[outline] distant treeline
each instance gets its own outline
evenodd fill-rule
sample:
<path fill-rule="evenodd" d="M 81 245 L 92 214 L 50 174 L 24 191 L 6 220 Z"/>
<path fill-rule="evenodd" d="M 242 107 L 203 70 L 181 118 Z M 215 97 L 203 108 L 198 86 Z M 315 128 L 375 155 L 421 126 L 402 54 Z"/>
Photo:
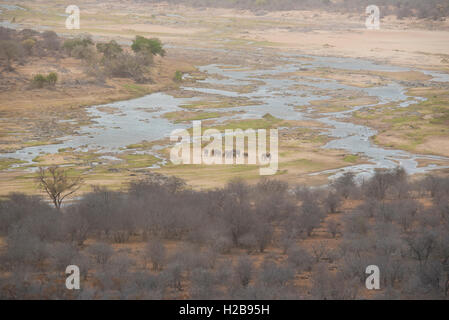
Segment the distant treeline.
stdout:
<path fill-rule="evenodd" d="M 197 7 L 210 7 L 233 8 L 255 10 L 299 10 L 322 9 L 331 11 L 362 12 L 369 5 L 375 5 L 380 6 L 382 15 L 396 15 L 398 18 L 411 17 L 439 19 L 449 16 L 449 0 L 398 0 L 340 0 L 336 1 L 328 0 L 166 0 L 166 2 L 174 4 L 182 4 Z M 148 2 L 161 2 L 157 0 L 141 0 Z"/>

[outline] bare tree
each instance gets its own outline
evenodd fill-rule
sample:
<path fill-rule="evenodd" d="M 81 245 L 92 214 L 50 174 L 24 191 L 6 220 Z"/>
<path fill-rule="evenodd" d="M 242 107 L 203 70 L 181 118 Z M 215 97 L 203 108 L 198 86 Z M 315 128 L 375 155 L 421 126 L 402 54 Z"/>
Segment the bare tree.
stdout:
<path fill-rule="evenodd" d="M 315 262 L 318 263 L 323 259 L 325 258 L 328 253 L 328 246 L 327 242 L 323 241 L 321 241 L 317 244 L 312 245 L 312 253 L 315 259 Z"/>
<path fill-rule="evenodd" d="M 153 270 L 158 271 L 158 270 L 162 270 L 165 263 L 166 255 L 166 250 L 164 244 L 157 240 L 155 240 L 150 242 L 146 245 L 145 252 L 145 257 L 149 259 L 151 261 Z"/>
<path fill-rule="evenodd" d="M 48 195 L 57 209 L 60 209 L 64 199 L 78 191 L 82 185 L 83 181 L 81 177 L 69 177 L 67 172 L 63 169 L 56 166 L 52 166 L 47 169 L 40 168 L 38 178 L 39 183 L 41 187 Z"/>
<path fill-rule="evenodd" d="M 333 238 L 337 238 L 335 237 L 341 232 L 340 228 L 340 224 L 335 220 L 330 220 L 327 224 L 327 228 L 328 232 L 332 235 Z"/>
<path fill-rule="evenodd" d="M 386 196 L 387 190 L 392 182 L 392 177 L 389 171 L 384 170 L 380 169 L 376 169 L 373 177 L 363 185 L 365 192 L 365 196 L 368 198 L 374 198 L 378 200 L 384 200 Z"/>
<path fill-rule="evenodd" d="M 355 177 L 354 173 L 350 172 L 345 172 L 342 176 L 331 182 L 330 186 L 343 197 L 346 199 L 351 195 L 356 188 Z"/>
<path fill-rule="evenodd" d="M 338 210 L 341 204 L 341 199 L 339 195 L 335 192 L 329 192 L 328 196 L 325 198 L 325 202 L 326 208 L 330 213 L 336 213 Z"/>
<path fill-rule="evenodd" d="M 288 260 L 287 258 L 288 263 L 292 265 L 293 267 L 297 269 L 298 272 L 309 271 L 312 269 L 314 261 L 313 257 L 311 256 L 307 250 L 302 247 L 297 247 L 292 248 L 288 252 Z"/>
<path fill-rule="evenodd" d="M 22 58 L 23 54 L 23 47 L 19 44 L 12 40 L 0 40 L 0 59 L 4 60 L 5 71 L 13 71 L 14 69 L 12 65 L 12 61 Z"/>
<path fill-rule="evenodd" d="M 109 244 L 105 243 L 94 243 L 88 248 L 88 252 L 92 255 L 97 263 L 101 265 L 105 265 L 110 259 L 114 254 L 114 250 Z"/>

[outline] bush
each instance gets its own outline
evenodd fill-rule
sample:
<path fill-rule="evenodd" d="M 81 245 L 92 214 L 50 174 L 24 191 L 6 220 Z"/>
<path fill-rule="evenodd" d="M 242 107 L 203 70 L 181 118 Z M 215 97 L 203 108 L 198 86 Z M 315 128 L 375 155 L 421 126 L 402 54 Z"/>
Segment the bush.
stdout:
<path fill-rule="evenodd" d="M 89 248 L 89 252 L 94 258 L 97 263 L 101 265 L 105 265 L 107 263 L 114 253 L 114 249 L 108 244 L 104 243 L 93 243 Z"/>
<path fill-rule="evenodd" d="M 44 75 L 40 74 L 34 76 L 32 81 L 32 85 L 37 88 L 43 88 L 46 83 L 46 77 Z"/>
<path fill-rule="evenodd" d="M 36 88 L 42 88 L 46 86 L 54 87 L 56 84 L 58 79 L 58 75 L 56 73 L 52 72 L 46 76 L 39 74 L 35 75 L 32 80 L 32 86 Z"/>
<path fill-rule="evenodd" d="M 310 271 L 312 268 L 314 260 L 312 256 L 308 253 L 308 251 L 301 247 L 295 247 L 289 250 L 288 251 L 288 263 L 298 270 L 298 272 Z"/>
<path fill-rule="evenodd" d="M 145 257 L 149 259 L 151 261 L 153 270 L 157 271 L 162 269 L 165 263 L 166 253 L 166 251 L 164 245 L 159 241 L 152 241 L 147 244 L 147 245 L 145 249 Z"/>
<path fill-rule="evenodd" d="M 132 55 L 128 53 L 124 52 L 113 58 L 104 60 L 104 66 L 106 74 L 113 77 L 127 78 L 131 78 L 138 82 L 145 82 L 146 79 L 144 74 L 146 70 L 145 66 L 147 65 L 147 57 L 140 55 Z"/>
<path fill-rule="evenodd" d="M 83 38 L 79 38 L 69 39 L 65 40 L 63 44 L 63 48 L 70 54 L 75 47 L 79 46 L 84 47 L 88 47 L 89 45 L 93 45 L 93 42 L 90 37 L 85 37 Z"/>
<path fill-rule="evenodd" d="M 58 79 L 58 77 L 56 73 L 52 72 L 53 73 L 49 73 L 46 79 L 46 80 L 48 84 L 48 85 L 53 86 L 55 85 Z"/>
<path fill-rule="evenodd" d="M 198 191 L 186 188 L 182 181 L 157 174 L 149 174 L 148 178 L 133 182 L 127 191 L 112 191 L 98 187 L 77 201 L 58 210 L 36 197 L 13 193 L 0 201 L 0 235 L 6 244 L 0 252 L 0 296 L 16 298 L 127 298 L 131 299 L 192 298 L 266 298 L 273 299 L 294 298 L 353 299 L 358 297 L 357 288 L 364 290 L 365 270 L 368 265 L 375 264 L 381 268 L 381 286 L 386 290 L 393 288 L 399 298 L 444 298 L 449 286 L 446 276 L 449 263 L 449 197 L 443 194 L 421 205 L 419 201 L 406 198 L 380 201 L 373 198 L 362 200 L 352 213 L 346 209 L 341 217 L 331 217 L 325 221 L 322 208 L 330 191 L 342 196 L 337 190 L 296 189 L 299 202 L 286 186 L 275 181 L 264 181 L 255 186 L 235 180 L 224 188 L 208 191 Z M 78 265 L 86 284 L 93 289 L 82 294 L 67 293 L 55 280 L 68 264 Z M 130 238 L 135 239 L 154 239 L 142 250 L 121 246 L 116 251 L 109 244 L 99 243 L 99 239 L 122 241 Z M 324 226 L 334 238 L 338 234 L 342 241 L 305 241 L 305 245 L 298 245 L 298 236 L 304 236 L 318 228 L 316 235 L 321 238 L 326 235 Z M 274 255 L 244 255 L 236 246 L 262 251 L 268 244 Z M 402 180 L 397 170 L 385 194 L 390 199 L 397 182 Z M 168 256 L 165 240 L 176 240 L 177 250 Z M 145 270 L 146 262 L 153 263 L 153 270 Z M 306 277 L 312 281 L 306 285 L 302 284 Z M 433 180 L 429 188 L 435 188 Z M 367 297 L 363 291 L 360 297 Z"/>
<path fill-rule="evenodd" d="M 42 34 L 42 36 L 44 40 L 44 46 L 49 50 L 55 51 L 60 49 L 60 41 L 58 35 L 53 31 L 44 31 Z"/>
<path fill-rule="evenodd" d="M 36 45 L 36 41 L 34 39 L 30 38 L 29 38 L 22 41 L 22 44 L 27 54 L 30 55 L 32 54 L 34 46 Z"/>
<path fill-rule="evenodd" d="M 325 200 L 325 204 L 327 209 L 330 213 L 336 213 L 338 210 L 341 204 L 341 199 L 338 193 L 330 192 L 329 193 Z"/>
<path fill-rule="evenodd" d="M 97 51 L 103 54 L 105 58 L 115 58 L 119 56 L 123 51 L 123 50 L 119 44 L 116 41 L 112 40 L 108 43 L 99 43 L 96 45 Z"/>
<path fill-rule="evenodd" d="M 180 71 L 176 71 L 173 79 L 176 82 L 181 82 L 183 79 L 183 73 Z"/>
<path fill-rule="evenodd" d="M 261 268 L 262 268 L 260 276 L 260 281 L 266 285 L 270 287 L 275 286 L 286 286 L 290 281 L 294 279 L 295 274 L 292 268 L 288 266 L 282 266 L 270 260 L 265 260 L 262 264 Z"/>
<path fill-rule="evenodd" d="M 238 281 L 240 285 L 244 287 L 248 286 L 252 278 L 253 268 L 253 264 L 250 258 L 246 257 L 241 257 L 237 263 L 237 264 L 234 271 Z"/>

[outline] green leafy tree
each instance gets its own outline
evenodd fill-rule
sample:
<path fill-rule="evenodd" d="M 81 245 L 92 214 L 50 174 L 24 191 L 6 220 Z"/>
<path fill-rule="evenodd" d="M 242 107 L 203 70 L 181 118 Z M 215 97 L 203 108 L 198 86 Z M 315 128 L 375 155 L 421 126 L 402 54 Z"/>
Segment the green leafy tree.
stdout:
<path fill-rule="evenodd" d="M 162 42 L 159 39 L 155 38 L 148 39 L 144 37 L 140 36 L 136 36 L 136 38 L 133 42 L 132 47 L 131 45 L 132 50 L 136 53 L 143 53 L 147 54 L 164 56 L 166 52 L 163 48 Z"/>

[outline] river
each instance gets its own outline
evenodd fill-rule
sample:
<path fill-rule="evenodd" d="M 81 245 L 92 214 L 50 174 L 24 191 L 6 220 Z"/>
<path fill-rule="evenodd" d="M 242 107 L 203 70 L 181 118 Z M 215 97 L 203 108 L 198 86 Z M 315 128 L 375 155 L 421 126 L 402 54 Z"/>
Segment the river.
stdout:
<path fill-rule="evenodd" d="M 393 168 L 399 164 L 410 174 L 426 172 L 449 167 L 433 164 L 418 166 L 418 160 L 449 161 L 448 158 L 429 155 L 419 155 L 404 151 L 383 148 L 374 144 L 370 138 L 377 134 L 376 130 L 366 126 L 350 123 L 351 112 L 379 104 L 394 103 L 398 108 L 423 101 L 423 98 L 407 96 L 405 87 L 398 81 L 391 81 L 386 84 L 364 88 L 356 87 L 333 80 L 303 75 L 298 71 L 307 69 L 328 68 L 347 70 L 387 71 L 394 72 L 409 71 L 413 69 L 377 64 L 367 60 L 347 58 L 322 57 L 294 54 L 283 54 L 280 58 L 281 63 L 277 66 L 258 69 L 246 69 L 241 66 L 226 66 L 215 64 L 199 66 L 199 69 L 209 75 L 206 79 L 197 81 L 194 86 L 183 86 L 183 90 L 193 92 L 195 98 L 177 98 L 162 92 L 152 94 L 139 98 L 102 105 L 87 107 L 87 113 L 95 120 L 95 124 L 83 126 L 78 130 L 79 134 L 59 138 L 60 144 L 28 147 L 11 153 L 1 153 L 0 157 L 19 159 L 28 162 L 17 166 L 29 165 L 37 155 L 57 153 L 60 148 L 73 148 L 79 151 L 95 150 L 101 153 L 119 153 L 124 147 L 144 141 L 156 141 L 168 137 L 173 130 L 179 128 L 189 128 L 189 124 L 173 123 L 161 116 L 167 112 L 183 110 L 181 106 L 198 100 L 200 96 L 209 95 L 216 97 L 245 98 L 259 103 L 224 109 L 208 109 L 208 111 L 241 111 L 231 116 L 224 116 L 218 121 L 225 121 L 234 118 L 260 118 L 267 113 L 284 120 L 316 120 L 332 128 L 321 133 L 332 138 L 323 148 L 346 150 L 349 153 L 363 156 L 369 164 L 354 165 L 341 169 L 312 173 L 315 174 L 331 174 L 333 178 L 349 170 L 361 177 L 370 176 L 376 168 Z M 325 100 L 331 97 L 321 92 L 334 92 L 339 90 L 349 90 L 359 92 L 363 95 L 377 98 L 377 104 L 352 106 L 349 110 L 338 112 L 317 114 L 309 101 Z M 433 78 L 428 81 L 441 82 L 449 82 L 449 75 L 433 71 L 419 70 Z M 250 92 L 244 93 L 225 88 L 252 85 Z M 103 107 L 112 107 L 115 112 L 107 112 Z M 290 76 L 281 76 L 289 73 L 296 73 Z M 299 109 L 298 105 L 309 107 Z"/>

